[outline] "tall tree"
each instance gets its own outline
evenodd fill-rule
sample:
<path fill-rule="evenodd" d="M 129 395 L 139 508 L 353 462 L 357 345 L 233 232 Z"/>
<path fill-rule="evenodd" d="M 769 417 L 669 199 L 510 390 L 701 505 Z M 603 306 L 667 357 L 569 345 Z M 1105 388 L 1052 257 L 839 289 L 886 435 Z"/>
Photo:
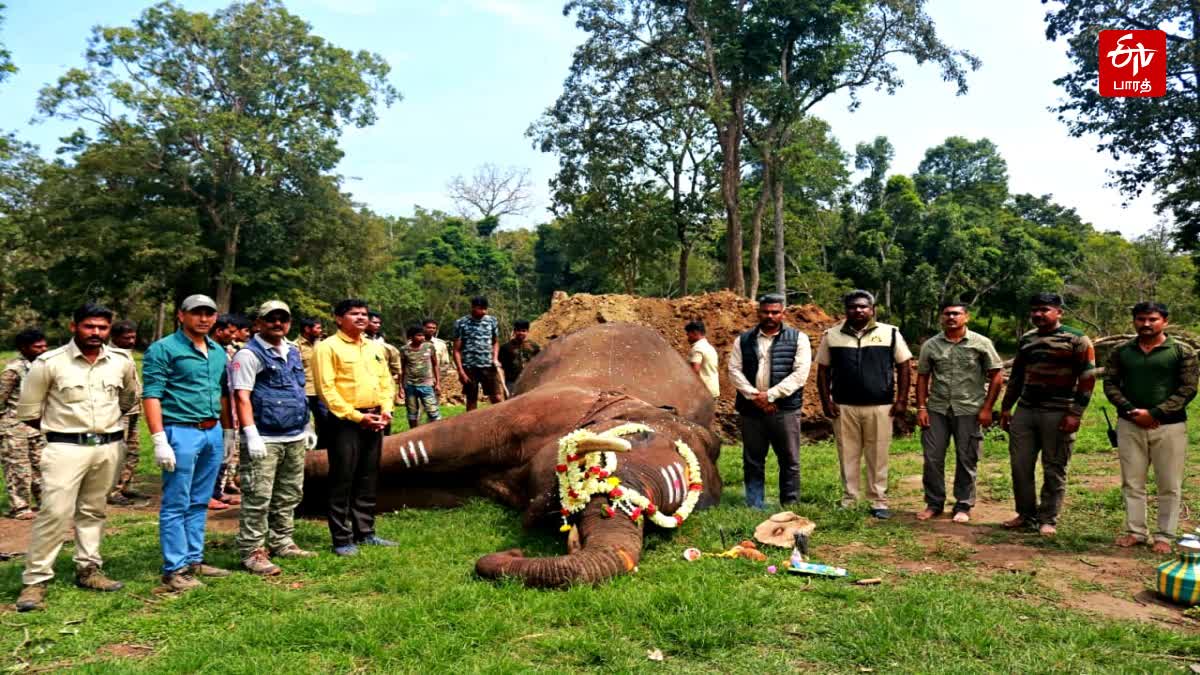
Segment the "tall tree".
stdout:
<path fill-rule="evenodd" d="M 366 126 L 376 121 L 376 104 L 391 105 L 400 95 L 386 79 L 390 68 L 380 56 L 363 51 L 356 53 L 334 46 L 311 32 L 309 24 L 287 11 L 279 0 L 255 0 L 235 3 L 212 14 L 190 12 L 168 1 L 147 9 L 128 27 L 95 27 L 86 52 L 86 67 L 70 69 L 57 83 L 42 90 L 37 106 L 44 115 L 92 123 L 106 142 L 148 147 L 147 164 L 162 180 L 184 194 L 199 213 L 207 242 L 215 242 L 215 297 L 222 310 L 228 308 L 239 273 L 239 247 L 251 227 L 278 220 L 271 213 L 275 205 L 303 200 L 319 176 L 332 170 L 343 155 L 337 144 L 344 125 Z"/>
<path fill-rule="evenodd" d="M 1157 210 L 1174 214 L 1179 246 L 1200 257 L 1200 41 L 1200 0 L 1064 0 L 1046 13 L 1046 35 L 1049 40 L 1065 39 L 1074 70 L 1054 82 L 1064 89 L 1067 98 L 1055 108 L 1073 136 L 1099 136 L 1098 150 L 1119 161 L 1110 172 L 1114 185 L 1131 198 L 1150 188 L 1158 194 Z M 1167 32 L 1167 91 L 1159 98 L 1102 98 L 1096 92 L 1098 31 L 1106 29 L 1155 29 Z"/>
<path fill-rule="evenodd" d="M 960 203 L 971 203 L 986 208 L 997 208 L 1007 199 L 1007 165 L 994 143 L 985 138 L 973 142 L 960 136 L 952 136 L 940 145 L 927 150 L 914 178 L 917 189 L 926 202 L 931 202 L 945 195 L 950 195 Z"/>
<path fill-rule="evenodd" d="M 465 218 L 473 218 L 498 224 L 501 217 L 512 215 L 523 215 L 530 209 L 532 197 L 529 170 L 513 166 L 500 167 L 490 162 L 477 167 L 472 177 L 455 176 L 447 184 L 448 193 L 460 215 Z M 491 235 L 490 230 L 480 234 Z"/>

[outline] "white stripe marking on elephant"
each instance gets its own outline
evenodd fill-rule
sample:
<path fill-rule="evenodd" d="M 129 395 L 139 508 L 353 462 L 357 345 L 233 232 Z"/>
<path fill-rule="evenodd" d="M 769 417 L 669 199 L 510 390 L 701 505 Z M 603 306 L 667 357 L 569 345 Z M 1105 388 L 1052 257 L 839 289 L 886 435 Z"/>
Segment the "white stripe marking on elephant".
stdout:
<path fill-rule="evenodd" d="M 418 466 L 421 464 L 415 450 L 414 443 L 410 440 L 407 447 L 407 450 L 414 466 Z"/>
<path fill-rule="evenodd" d="M 659 469 L 663 477 L 664 483 L 668 487 L 669 495 L 666 504 L 671 504 L 674 500 L 674 495 L 673 482 L 668 474 L 668 470 L 664 467 Z"/>
<path fill-rule="evenodd" d="M 406 468 L 411 468 L 411 464 L 403 446 L 403 444 L 400 449 L 401 453 L 401 456 Z"/>
<path fill-rule="evenodd" d="M 426 451 L 423 441 L 418 441 L 418 447 L 421 454 L 426 464 L 430 463 L 430 459 Z"/>
<path fill-rule="evenodd" d="M 682 495 L 686 489 L 688 480 L 686 469 L 681 463 L 674 463 L 680 480 L 680 494 Z"/>
<path fill-rule="evenodd" d="M 678 480 L 675 474 L 675 468 L 673 464 L 667 466 L 668 480 L 670 488 L 670 493 L 671 497 L 668 503 L 673 504 L 680 495 L 677 487 L 678 483 Z"/>

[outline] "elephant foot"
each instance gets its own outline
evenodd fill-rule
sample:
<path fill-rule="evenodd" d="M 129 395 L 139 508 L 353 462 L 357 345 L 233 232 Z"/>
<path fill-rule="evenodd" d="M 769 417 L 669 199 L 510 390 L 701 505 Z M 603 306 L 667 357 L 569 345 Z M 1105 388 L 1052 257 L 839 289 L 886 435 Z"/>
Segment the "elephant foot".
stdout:
<path fill-rule="evenodd" d="M 476 564 L 476 572 L 481 578 L 496 579 L 506 576 L 510 576 L 510 569 L 514 563 L 526 559 L 520 549 L 516 548 L 490 554 L 479 559 Z"/>

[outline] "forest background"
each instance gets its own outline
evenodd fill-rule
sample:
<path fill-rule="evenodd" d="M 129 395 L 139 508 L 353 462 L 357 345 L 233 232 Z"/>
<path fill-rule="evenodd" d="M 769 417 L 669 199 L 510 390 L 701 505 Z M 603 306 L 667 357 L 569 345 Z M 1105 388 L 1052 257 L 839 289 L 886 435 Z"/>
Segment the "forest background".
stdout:
<path fill-rule="evenodd" d="M 937 303 L 954 297 L 970 304 L 979 328 L 1005 346 L 1024 328 L 1024 301 L 1032 291 L 1057 290 L 1068 298 L 1070 321 L 1096 335 L 1123 332 L 1132 303 L 1150 298 L 1167 302 L 1181 325 L 1198 325 L 1196 252 L 1200 218 L 1200 51 L 1196 45 L 1199 3 L 1061 1 L 1047 5 L 1046 36 L 1068 51 L 1074 70 L 1056 81 L 1064 95 L 1057 111 L 1070 134 L 1096 136 L 1114 184 L 1130 197 L 1153 193 L 1160 220 L 1136 239 L 1098 229 L 1047 194 L 1013 194 L 1005 159 L 989 138 L 947 137 L 908 176 L 892 171 L 893 143 L 886 137 L 844 148 L 812 109 L 831 96 L 901 88 L 899 59 L 936 70 L 950 88 L 966 92 L 979 58 L 938 33 L 921 0 L 764 0 L 570 0 L 563 9 L 583 35 L 558 98 L 528 127 L 528 141 L 559 160 L 550 188 L 552 215 L 532 229 L 505 225 L 530 210 L 531 180 L 523 168 L 482 164 L 447 182 L 455 213 L 419 209 L 410 217 L 383 215 L 354 200 L 337 170 L 345 130 L 370 127 L 383 107 L 405 103 L 383 56 L 328 42 L 281 2 L 259 0 L 196 13 L 174 2 L 150 6 L 131 24 L 96 27 L 82 56 L 37 96 L 38 116 L 78 124 L 49 157 L 13 132 L 0 137 L 0 340 L 31 324 L 62 334 L 69 311 L 92 298 L 139 322 L 143 343 L 170 329 L 173 304 L 192 291 L 210 292 L 224 309 L 243 312 L 267 298 L 283 298 L 299 316 L 327 317 L 332 303 L 346 296 L 362 296 L 383 313 L 391 334 L 427 316 L 447 324 L 464 312 L 469 296 L 487 294 L 502 321 L 538 316 L 554 291 L 676 296 L 727 288 L 743 294 L 784 291 L 792 303 L 814 302 L 836 311 L 840 294 L 857 287 L 877 293 L 881 315 L 918 340 L 936 330 Z M 1169 95 L 1158 99 L 1099 99 L 1094 90 L 1098 29 L 1154 26 L 1168 31 Z M 0 36 L 0 82 L 21 65 Z"/>

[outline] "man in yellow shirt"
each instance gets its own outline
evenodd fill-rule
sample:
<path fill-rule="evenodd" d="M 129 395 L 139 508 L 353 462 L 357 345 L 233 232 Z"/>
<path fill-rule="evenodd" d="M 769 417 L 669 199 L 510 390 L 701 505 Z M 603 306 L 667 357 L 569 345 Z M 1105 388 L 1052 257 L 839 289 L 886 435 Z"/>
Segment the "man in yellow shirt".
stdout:
<path fill-rule="evenodd" d="M 334 310 L 337 334 L 320 342 L 316 345 L 313 371 L 317 394 L 328 409 L 330 416 L 326 431 L 329 472 L 329 494 L 328 521 L 335 554 L 343 556 L 357 555 L 357 545 L 395 546 L 394 542 L 377 537 L 374 528 L 377 482 L 384 429 L 390 428 L 394 396 L 394 387 L 383 348 L 379 343 L 366 339 L 364 334 L 368 321 L 368 309 L 365 300 L 347 299 L 338 303 Z"/>

